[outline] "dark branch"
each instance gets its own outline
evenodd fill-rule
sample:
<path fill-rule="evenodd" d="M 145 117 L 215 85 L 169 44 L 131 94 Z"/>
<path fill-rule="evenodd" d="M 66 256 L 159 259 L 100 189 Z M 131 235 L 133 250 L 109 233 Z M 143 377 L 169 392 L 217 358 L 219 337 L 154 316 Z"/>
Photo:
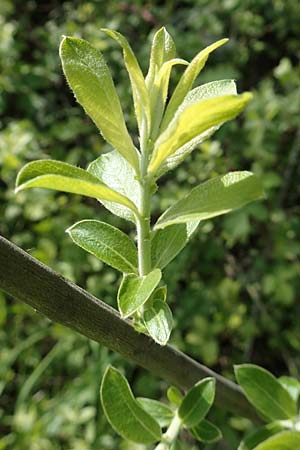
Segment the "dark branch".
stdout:
<path fill-rule="evenodd" d="M 252 419 L 256 421 L 257 417 L 253 409 L 241 392 L 238 386 L 170 346 L 162 347 L 156 344 L 148 337 L 135 331 L 127 321 L 122 320 L 117 312 L 79 287 L 66 280 L 61 276 L 53 271 L 4 238 L 0 236 L 0 288 L 13 297 L 26 303 L 55 322 L 62 324 L 94 340 L 145 368 L 157 375 L 180 387 L 185 389 L 190 387 L 201 378 L 212 375 L 217 381 L 217 389 L 216 404 L 221 408 Z"/>

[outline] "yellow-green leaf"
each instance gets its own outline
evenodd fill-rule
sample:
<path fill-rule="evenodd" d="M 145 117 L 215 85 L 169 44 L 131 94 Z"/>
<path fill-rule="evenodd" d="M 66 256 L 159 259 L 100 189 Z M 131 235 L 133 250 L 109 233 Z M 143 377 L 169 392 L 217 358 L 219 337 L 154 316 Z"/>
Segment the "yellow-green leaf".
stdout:
<path fill-rule="evenodd" d="M 91 174 L 82 169 L 60 161 L 50 160 L 39 160 L 27 164 L 22 168 L 18 175 L 16 182 L 16 192 L 26 189 L 35 187 L 40 188 L 54 189 L 54 190 L 77 194 L 94 198 L 106 200 L 121 204 L 129 208 L 137 214 L 137 208 L 129 199 L 108 187 Z"/>
<path fill-rule="evenodd" d="M 227 95 L 213 98 L 193 104 L 184 109 L 170 124 L 166 130 L 161 134 L 156 142 L 149 167 L 149 173 L 155 174 L 164 161 L 181 147 L 203 132 L 211 128 L 234 118 L 244 109 L 252 97 L 251 93 L 245 93 L 241 95 Z"/>
<path fill-rule="evenodd" d="M 64 37 L 60 46 L 60 55 L 65 76 L 78 101 L 100 130 L 104 138 L 120 152 L 138 172 L 139 162 L 138 153 L 127 130 L 119 99 L 113 83 L 112 77 L 101 53 L 86 41 L 82 39 L 70 37 Z"/>

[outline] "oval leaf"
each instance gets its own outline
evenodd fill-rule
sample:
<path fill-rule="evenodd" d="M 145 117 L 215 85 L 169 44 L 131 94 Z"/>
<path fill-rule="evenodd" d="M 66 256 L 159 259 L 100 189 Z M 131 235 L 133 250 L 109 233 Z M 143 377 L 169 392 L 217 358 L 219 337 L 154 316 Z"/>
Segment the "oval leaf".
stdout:
<path fill-rule="evenodd" d="M 204 66 L 207 60 L 210 53 L 227 42 L 229 39 L 222 39 L 212 44 L 197 54 L 191 62 L 186 69 L 177 85 L 168 105 L 163 121 L 162 126 L 162 130 L 165 130 L 170 122 L 173 118 L 178 108 L 191 88 L 196 78 Z"/>
<path fill-rule="evenodd" d="M 138 258 L 137 249 L 134 243 L 127 235 L 111 225 L 95 220 L 84 220 L 76 223 L 67 230 L 74 243 L 112 267 L 124 273 L 137 273 Z"/>
<path fill-rule="evenodd" d="M 233 210 L 241 207 L 250 202 L 261 198 L 263 194 L 263 189 L 260 181 L 253 173 L 246 171 L 239 172 L 231 172 L 223 176 L 217 177 L 199 185 L 183 198 L 172 206 L 159 218 L 154 228 L 158 229 L 178 223 L 185 223 L 194 220 L 203 220 L 227 213 Z"/>
<path fill-rule="evenodd" d="M 173 324 L 172 314 L 170 309 L 165 301 L 154 300 L 151 305 L 145 309 L 143 317 L 145 325 L 149 334 L 153 339 L 156 342 L 161 345 L 166 345 L 169 339 L 172 330 Z"/>
<path fill-rule="evenodd" d="M 283 430 L 282 426 L 276 423 L 272 423 L 265 426 L 259 428 L 250 433 L 241 443 L 238 448 L 238 450 L 253 450 L 256 446 L 270 437 L 278 433 Z"/>
<path fill-rule="evenodd" d="M 272 420 L 283 420 L 293 418 L 297 412 L 296 403 L 289 393 L 271 373 L 264 369 L 258 366 L 250 364 L 244 364 L 239 366 L 235 366 L 235 375 L 238 382 L 250 403 L 265 416 Z"/>
<path fill-rule="evenodd" d="M 130 316 L 142 306 L 149 298 L 156 287 L 160 281 L 161 277 L 161 272 L 159 269 L 155 269 L 147 275 L 142 277 L 132 274 L 125 275 L 120 286 L 118 294 L 118 305 L 121 315 L 125 318 Z"/>
<path fill-rule="evenodd" d="M 64 37 L 60 46 L 60 55 L 65 76 L 78 101 L 100 130 L 104 138 L 120 152 L 138 172 L 139 168 L 139 162 L 138 155 L 131 138 L 127 130 L 118 96 L 114 86 L 110 72 L 101 53 L 93 47 L 86 40 L 70 37 Z"/>
<path fill-rule="evenodd" d="M 185 426 L 189 428 L 194 427 L 202 421 L 208 412 L 213 403 L 215 395 L 215 379 L 210 377 L 204 379 L 200 381 L 194 386 L 189 390 L 179 408 L 178 413 L 180 418 L 185 425 Z"/>
<path fill-rule="evenodd" d="M 154 175 L 165 160 L 172 155 L 181 147 L 194 139 L 200 134 L 210 129 L 236 117 L 246 106 L 252 97 L 251 93 L 245 93 L 241 95 L 227 95 L 208 99 L 191 105 L 187 107 L 175 117 L 166 130 L 161 134 L 156 142 L 149 166 L 149 172 Z"/>
<path fill-rule="evenodd" d="M 135 175 L 134 170 L 122 155 L 115 150 L 102 155 L 94 161 L 88 166 L 87 171 L 93 175 L 106 185 L 115 191 L 126 197 L 136 205 L 140 204 L 140 187 Z M 119 204 L 105 200 L 101 200 L 101 203 L 109 210 L 113 213 L 127 220 L 129 220 L 135 223 L 135 216 L 129 208 Z"/>
<path fill-rule="evenodd" d="M 192 435 L 199 441 L 207 443 L 213 443 L 218 441 L 222 438 L 222 434 L 219 428 L 210 422 L 206 420 L 202 420 L 199 424 L 192 428 L 191 431 Z"/>
<path fill-rule="evenodd" d="M 35 187 L 52 189 L 65 192 L 72 193 L 99 199 L 107 200 L 124 205 L 137 213 L 137 209 L 133 203 L 124 196 L 106 186 L 95 177 L 86 171 L 82 169 L 60 161 L 50 160 L 40 160 L 26 164 L 19 173 L 16 182 L 16 192 L 29 188 Z"/>
<path fill-rule="evenodd" d="M 143 74 L 136 58 L 128 42 L 124 36 L 118 32 L 113 30 L 102 28 L 101 30 L 116 41 L 123 49 L 123 54 L 126 67 L 129 74 L 133 95 L 135 111 L 140 131 L 142 127 L 143 110 L 148 122 L 148 129 L 150 129 L 151 118 L 150 115 L 150 103 L 147 89 Z"/>
<path fill-rule="evenodd" d="M 167 397 L 170 402 L 177 406 L 180 406 L 182 402 L 183 398 L 183 396 L 179 390 L 175 386 L 171 386 L 167 391 Z"/>
<path fill-rule="evenodd" d="M 300 450 L 300 432 L 286 431 L 271 437 L 262 443 L 257 446 L 254 450 Z"/>
<path fill-rule="evenodd" d="M 117 433 L 124 438 L 134 442 L 145 444 L 151 444 L 161 440 L 161 430 L 159 425 L 155 419 L 144 410 L 136 400 L 133 395 L 127 380 L 122 376 L 120 372 L 112 367 L 109 367 L 106 371 L 103 378 L 100 392 L 103 409 L 108 420 Z"/>
<path fill-rule="evenodd" d="M 169 426 L 174 416 L 174 412 L 172 411 L 170 407 L 163 403 L 158 401 L 146 398 L 137 398 L 137 400 L 141 405 L 145 411 L 153 417 L 158 422 L 161 427 L 164 427 Z"/>
<path fill-rule="evenodd" d="M 185 246 L 188 241 L 187 230 L 186 224 L 180 224 L 178 225 L 174 225 L 167 228 L 158 230 L 155 234 L 151 242 L 152 267 L 157 267 L 162 269 L 168 265 L 177 255 Z"/>

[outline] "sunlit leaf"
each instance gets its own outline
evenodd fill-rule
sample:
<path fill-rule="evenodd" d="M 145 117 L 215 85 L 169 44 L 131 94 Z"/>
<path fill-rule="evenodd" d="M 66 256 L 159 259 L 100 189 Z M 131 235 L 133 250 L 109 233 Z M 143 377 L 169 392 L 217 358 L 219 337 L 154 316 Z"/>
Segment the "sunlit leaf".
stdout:
<path fill-rule="evenodd" d="M 300 450 L 300 433 L 293 431 L 286 431 L 271 437 L 257 446 L 254 450 Z"/>
<path fill-rule="evenodd" d="M 95 220 L 84 220 L 76 223 L 67 230 L 74 243 L 95 256 L 107 264 L 120 271 L 126 273 L 137 273 L 138 258 L 137 253 L 137 249 L 133 241 L 124 233 L 118 229 L 106 223 Z"/>
<path fill-rule="evenodd" d="M 59 191 L 67 192 L 118 203 L 130 208 L 133 212 L 137 212 L 137 208 L 129 199 L 108 187 L 91 174 L 82 169 L 60 161 L 50 160 L 39 160 L 27 164 L 22 168 L 18 175 L 16 182 L 16 192 L 26 189 L 35 187 L 53 189 Z"/>
<path fill-rule="evenodd" d="M 196 187 L 182 199 L 177 202 L 166 211 L 158 220 L 155 229 L 162 228 L 178 223 L 185 223 L 194 220 L 203 220 L 227 213 L 257 199 L 261 198 L 263 194 L 262 184 L 258 178 L 250 172 L 245 171 L 239 172 L 231 172 L 223 176 L 214 178 Z"/>
<path fill-rule="evenodd" d="M 168 127 L 159 137 L 156 142 L 149 167 L 149 172 L 155 174 L 164 161 L 183 146 L 191 141 L 202 133 L 210 129 L 236 117 L 246 106 L 252 97 L 251 93 L 245 93 L 241 95 L 226 95 L 212 98 L 195 103 L 188 106 L 174 118 Z"/>
<path fill-rule="evenodd" d="M 82 39 L 70 37 L 64 37 L 60 46 L 60 55 L 64 72 L 67 80 L 76 97 L 77 101 L 82 105 L 86 112 L 92 119 L 100 130 L 104 138 L 118 150 L 129 162 L 134 167 L 137 172 L 139 168 L 139 162 L 138 155 L 131 138 L 127 130 L 118 96 L 115 89 L 110 72 L 101 53 L 86 41 Z"/>
<path fill-rule="evenodd" d="M 112 367 L 109 367 L 106 371 L 103 378 L 101 388 L 101 398 L 103 409 L 108 420 L 117 433 L 124 438 L 134 442 L 145 444 L 151 444 L 161 440 L 161 430 L 159 425 L 155 419 L 144 410 L 134 397 L 127 381 L 120 372 Z"/>
<path fill-rule="evenodd" d="M 173 324 L 172 314 L 170 309 L 166 302 L 160 300 L 156 300 L 152 302 L 151 301 L 151 305 L 145 308 L 144 314 L 143 316 L 145 325 L 149 334 L 153 339 L 156 342 L 161 345 L 166 345 L 169 339 L 172 330 Z"/>
<path fill-rule="evenodd" d="M 137 398 L 137 400 L 141 405 L 146 412 L 153 417 L 158 422 L 161 427 L 164 427 L 169 426 L 174 416 L 174 412 L 165 404 L 161 402 L 147 398 Z"/>
<path fill-rule="evenodd" d="M 179 416 L 183 423 L 189 428 L 194 427 L 200 423 L 204 418 L 208 412 L 212 405 L 214 400 L 215 394 L 215 379 L 210 377 L 204 379 L 200 381 L 188 391 L 181 404 L 178 411 Z"/>
<path fill-rule="evenodd" d="M 183 398 L 183 396 L 179 389 L 174 386 L 171 386 L 167 391 L 167 397 L 170 402 L 177 406 L 177 407 L 181 405 Z"/>

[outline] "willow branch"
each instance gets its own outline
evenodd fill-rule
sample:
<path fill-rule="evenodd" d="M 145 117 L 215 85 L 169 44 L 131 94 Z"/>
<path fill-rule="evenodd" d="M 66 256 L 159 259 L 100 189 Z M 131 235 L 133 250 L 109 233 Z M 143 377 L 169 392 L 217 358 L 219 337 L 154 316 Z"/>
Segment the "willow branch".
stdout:
<path fill-rule="evenodd" d="M 0 288 L 13 297 L 29 305 L 52 320 L 68 327 L 133 361 L 158 376 L 184 389 L 188 388 L 203 377 L 212 376 L 216 378 L 217 384 L 216 404 L 222 408 L 253 420 L 257 422 L 257 416 L 237 385 L 219 375 L 171 346 L 162 347 L 146 336 L 135 331 L 128 321 L 122 320 L 116 311 L 78 286 L 68 281 L 12 243 L 0 236 Z"/>

